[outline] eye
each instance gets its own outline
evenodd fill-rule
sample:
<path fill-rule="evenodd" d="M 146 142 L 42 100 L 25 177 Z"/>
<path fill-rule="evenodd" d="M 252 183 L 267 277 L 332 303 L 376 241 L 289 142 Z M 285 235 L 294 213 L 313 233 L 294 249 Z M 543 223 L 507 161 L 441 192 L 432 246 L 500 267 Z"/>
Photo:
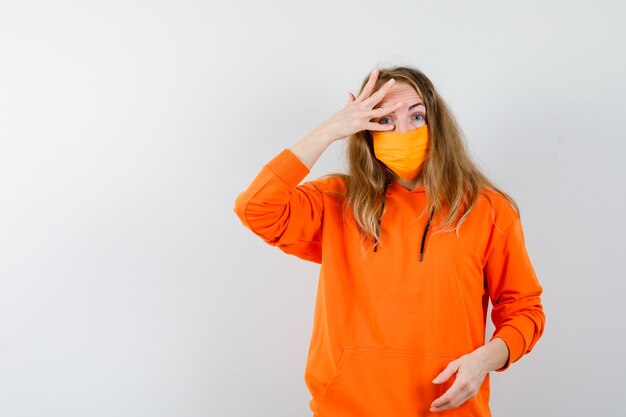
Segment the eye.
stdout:
<path fill-rule="evenodd" d="M 413 117 L 414 117 L 418 116 L 419 118 L 413 120 L 422 121 L 424 120 L 424 115 L 418 113 L 413 115 Z M 380 118 L 378 121 L 379 124 L 387 124 L 389 123 L 384 123 L 384 120 L 389 119 L 391 120 L 391 118 L 387 116 Z"/>

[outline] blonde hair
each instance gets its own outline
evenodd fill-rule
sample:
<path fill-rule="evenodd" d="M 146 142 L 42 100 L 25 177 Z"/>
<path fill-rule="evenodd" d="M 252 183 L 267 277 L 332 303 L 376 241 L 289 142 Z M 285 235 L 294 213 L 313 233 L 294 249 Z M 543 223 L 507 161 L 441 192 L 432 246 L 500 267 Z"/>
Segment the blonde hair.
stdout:
<path fill-rule="evenodd" d="M 385 82 L 392 78 L 412 86 L 422 99 L 426 108 L 426 119 L 430 135 L 430 147 L 428 156 L 419 174 L 425 185 L 427 200 L 425 211 L 438 214 L 439 226 L 434 226 L 435 234 L 455 230 L 457 235 L 460 227 L 474 207 L 483 189 L 490 189 L 504 196 L 514 208 L 519 216 L 520 210 L 513 198 L 497 187 L 484 175 L 472 160 L 466 148 L 461 128 L 443 98 L 439 95 L 430 79 L 417 68 L 409 66 L 397 66 L 388 68 L 381 68 L 374 90 L 378 90 Z M 385 211 L 385 200 L 386 188 L 389 182 L 398 180 L 398 176 L 374 156 L 372 133 L 366 129 L 347 138 L 348 174 L 332 173 L 322 177 L 341 177 L 345 183 L 344 212 L 349 209 L 361 232 L 361 244 L 366 239 L 373 239 L 372 246 L 375 250 L 380 240 L 380 221 Z M 369 78 L 369 73 L 363 80 L 359 93 L 362 92 Z M 490 202 L 489 196 L 483 193 Z"/>

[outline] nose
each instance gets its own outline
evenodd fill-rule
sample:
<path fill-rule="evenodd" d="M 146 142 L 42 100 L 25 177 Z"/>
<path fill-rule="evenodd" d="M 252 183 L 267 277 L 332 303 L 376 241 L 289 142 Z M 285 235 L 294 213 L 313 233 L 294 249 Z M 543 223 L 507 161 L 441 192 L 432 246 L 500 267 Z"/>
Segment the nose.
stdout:
<path fill-rule="evenodd" d="M 406 132 L 413 129 L 413 127 L 408 124 L 406 120 L 405 121 L 402 117 L 399 121 L 397 121 L 394 127 L 395 132 L 402 133 Z"/>

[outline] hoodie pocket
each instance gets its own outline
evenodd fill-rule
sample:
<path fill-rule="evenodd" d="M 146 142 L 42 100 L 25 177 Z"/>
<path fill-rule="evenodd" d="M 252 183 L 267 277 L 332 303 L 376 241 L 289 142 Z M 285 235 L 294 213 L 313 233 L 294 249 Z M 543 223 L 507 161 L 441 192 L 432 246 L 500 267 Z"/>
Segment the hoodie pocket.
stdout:
<path fill-rule="evenodd" d="M 335 371 L 317 402 L 317 416 L 322 417 L 416 417 L 434 416 L 481 417 L 473 413 L 475 397 L 468 400 L 457 408 L 445 410 L 441 412 L 429 412 L 431 403 L 445 393 L 455 380 L 454 374 L 447 382 L 440 384 L 435 384 L 431 381 L 453 360 L 458 357 L 413 351 L 358 347 L 344 347 L 343 351 Z"/>

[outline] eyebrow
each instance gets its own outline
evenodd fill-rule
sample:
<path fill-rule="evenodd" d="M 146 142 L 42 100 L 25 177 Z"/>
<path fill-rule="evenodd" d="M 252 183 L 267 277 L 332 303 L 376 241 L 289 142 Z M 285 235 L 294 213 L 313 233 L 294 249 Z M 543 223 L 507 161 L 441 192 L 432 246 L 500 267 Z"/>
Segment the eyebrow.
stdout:
<path fill-rule="evenodd" d="M 420 105 L 421 105 L 425 108 L 426 108 L 424 104 L 425 103 L 418 103 L 411 105 L 408 109 L 409 111 L 414 108 Z M 395 114 L 395 112 L 390 112 L 392 113 L 387 113 L 390 114 Z"/>

